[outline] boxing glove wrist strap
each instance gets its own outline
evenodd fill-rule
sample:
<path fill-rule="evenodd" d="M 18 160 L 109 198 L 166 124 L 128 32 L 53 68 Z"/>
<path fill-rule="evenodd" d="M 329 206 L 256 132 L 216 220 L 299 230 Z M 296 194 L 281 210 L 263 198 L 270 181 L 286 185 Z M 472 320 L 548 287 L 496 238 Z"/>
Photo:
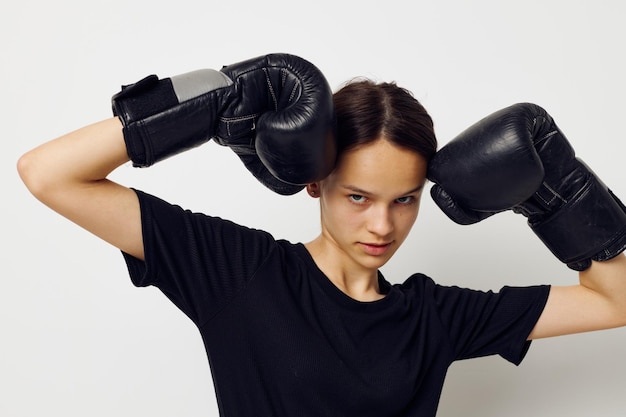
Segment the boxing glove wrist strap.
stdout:
<path fill-rule="evenodd" d="M 537 223 L 529 223 L 530 227 L 559 260 L 565 263 L 572 269 L 579 271 L 587 269 L 591 264 L 591 260 L 603 261 L 615 257 L 626 249 L 626 208 L 601 181 L 591 174 L 588 181 L 579 193 L 548 218 Z"/>
<path fill-rule="evenodd" d="M 112 98 L 113 113 L 122 121 L 127 152 L 135 167 L 147 167 L 170 156 L 200 145 L 208 141 L 214 133 L 212 127 L 216 125 L 213 115 L 217 113 L 218 102 L 215 95 L 210 93 L 221 88 L 232 85 L 232 81 L 224 74 L 215 70 L 203 69 L 159 80 L 156 75 L 149 76 L 132 85 L 125 87 Z"/>

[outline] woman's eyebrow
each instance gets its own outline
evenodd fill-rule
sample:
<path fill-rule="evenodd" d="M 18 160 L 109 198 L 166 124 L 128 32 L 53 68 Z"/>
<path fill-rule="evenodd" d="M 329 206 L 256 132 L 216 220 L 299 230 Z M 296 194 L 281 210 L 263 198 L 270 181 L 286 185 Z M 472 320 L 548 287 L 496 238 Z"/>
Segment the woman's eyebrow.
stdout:
<path fill-rule="evenodd" d="M 368 195 L 372 194 L 372 193 L 352 185 L 342 185 L 343 188 L 353 192 L 357 194 Z"/>
<path fill-rule="evenodd" d="M 341 186 L 343 187 L 343 188 L 353 192 L 356 194 L 363 195 L 371 195 L 372 193 L 368 191 L 362 189 L 353 185 L 346 184 Z M 416 187 L 404 193 L 399 194 L 402 195 L 407 195 L 418 192 L 421 192 L 424 187 L 424 184 L 421 184 Z"/>
<path fill-rule="evenodd" d="M 423 190 L 424 186 L 423 182 L 422 184 L 421 184 L 409 191 L 403 194 L 404 195 L 413 194 L 411 193 L 421 192 Z"/>

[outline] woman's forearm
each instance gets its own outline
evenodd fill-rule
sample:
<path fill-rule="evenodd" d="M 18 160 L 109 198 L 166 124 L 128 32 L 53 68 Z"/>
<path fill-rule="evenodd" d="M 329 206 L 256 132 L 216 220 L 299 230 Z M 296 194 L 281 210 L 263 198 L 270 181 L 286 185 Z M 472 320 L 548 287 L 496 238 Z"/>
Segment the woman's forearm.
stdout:
<path fill-rule="evenodd" d="M 52 197 L 54 193 L 66 186 L 102 180 L 113 170 L 128 160 L 120 121 L 115 117 L 82 128 L 41 145 L 22 156 L 18 163 L 18 170 L 25 184 L 34 195 L 43 200 Z"/>
<path fill-rule="evenodd" d="M 593 262 L 591 267 L 579 274 L 581 285 L 586 288 L 598 294 L 605 299 L 609 308 L 613 310 L 615 323 L 606 327 L 614 327 L 626 325 L 626 257 L 623 253 L 608 261 L 598 262 Z"/>
<path fill-rule="evenodd" d="M 137 196 L 132 190 L 107 179 L 109 173 L 129 160 L 127 154 L 120 121 L 115 117 L 82 128 L 39 146 L 23 155 L 18 162 L 18 170 L 25 184 L 35 197 L 52 209 L 85 229 L 129 254 L 141 259 L 143 255 L 143 247 L 139 207 Z"/>

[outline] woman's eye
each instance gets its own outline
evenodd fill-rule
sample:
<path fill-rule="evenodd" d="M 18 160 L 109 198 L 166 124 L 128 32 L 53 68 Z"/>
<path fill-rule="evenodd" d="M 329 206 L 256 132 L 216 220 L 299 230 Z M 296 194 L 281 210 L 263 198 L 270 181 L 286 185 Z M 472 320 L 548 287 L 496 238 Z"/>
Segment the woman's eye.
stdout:
<path fill-rule="evenodd" d="M 395 200 L 398 202 L 398 203 L 407 205 L 412 203 L 414 200 L 415 199 L 411 196 L 404 196 L 406 197 L 401 197 Z"/>
<path fill-rule="evenodd" d="M 365 197 L 361 195 L 351 194 L 349 197 L 350 200 L 355 203 L 363 203 L 367 200 L 366 199 Z"/>

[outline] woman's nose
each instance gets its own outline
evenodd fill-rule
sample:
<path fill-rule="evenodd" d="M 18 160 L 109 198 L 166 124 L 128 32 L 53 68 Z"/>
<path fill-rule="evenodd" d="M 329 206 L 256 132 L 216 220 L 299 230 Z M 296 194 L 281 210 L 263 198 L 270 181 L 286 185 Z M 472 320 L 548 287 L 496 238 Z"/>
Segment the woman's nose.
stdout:
<path fill-rule="evenodd" d="M 375 234 L 379 236 L 387 236 L 393 231 L 394 227 L 391 214 L 391 210 L 386 206 L 372 206 L 370 215 L 368 221 L 368 231 Z"/>

